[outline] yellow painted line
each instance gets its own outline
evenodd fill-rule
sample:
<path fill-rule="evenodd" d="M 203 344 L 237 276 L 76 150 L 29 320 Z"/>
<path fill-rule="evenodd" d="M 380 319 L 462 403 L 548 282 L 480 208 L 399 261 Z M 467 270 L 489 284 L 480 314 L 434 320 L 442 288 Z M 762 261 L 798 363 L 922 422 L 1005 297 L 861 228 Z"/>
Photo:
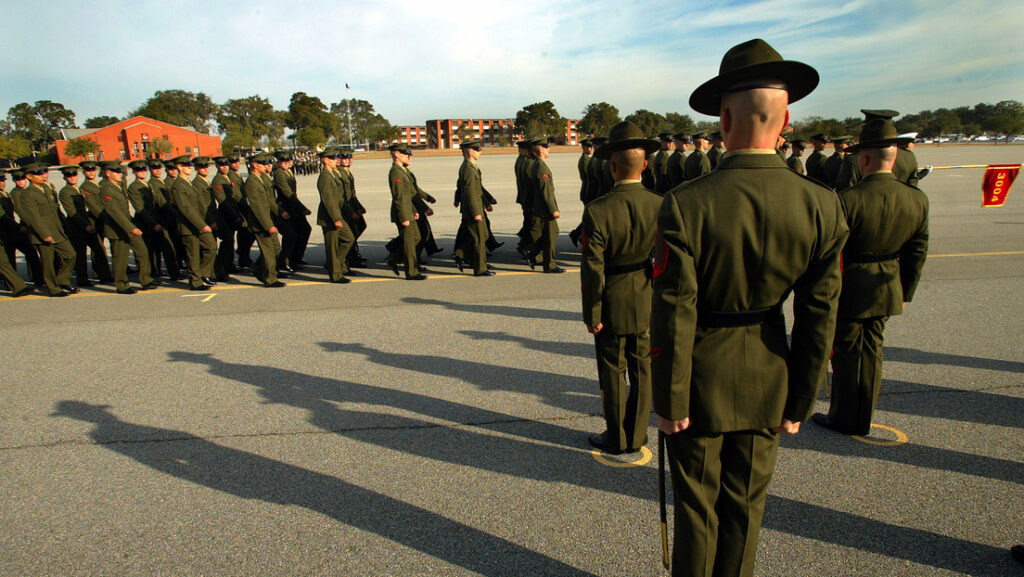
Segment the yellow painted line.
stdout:
<path fill-rule="evenodd" d="M 652 456 L 652 451 L 645 446 L 640 449 L 641 456 L 636 461 L 628 462 L 616 462 L 605 458 L 600 450 L 595 448 L 589 451 L 595 460 L 604 465 L 615 468 L 625 468 L 643 466 L 651 460 Z"/>
<path fill-rule="evenodd" d="M 872 423 L 870 428 L 875 428 L 887 431 L 893 433 L 897 438 L 893 440 L 886 440 L 874 439 L 855 435 L 851 437 L 865 443 L 880 446 L 896 446 L 907 443 L 909 438 L 905 433 L 895 428 L 883 425 Z"/>
<path fill-rule="evenodd" d="M 350 277 L 352 284 L 361 283 L 405 281 L 404 276 L 358 277 Z M 476 278 L 470 273 L 451 273 L 430 271 L 427 280 L 444 280 L 464 278 Z M 232 284 L 218 283 L 213 290 L 220 291 L 259 288 L 263 288 L 261 284 L 250 284 L 246 283 Z M 313 286 L 334 284 L 327 281 L 290 281 L 286 278 L 281 278 L 282 282 L 286 282 L 288 287 L 297 286 Z M 146 291 L 140 291 L 136 294 L 154 294 L 178 292 L 188 292 L 189 288 L 167 287 L 162 287 Z M 511 270 L 507 271 L 496 271 L 496 276 L 540 275 L 545 273 L 539 270 L 528 270 L 522 271 Z M 112 296 L 121 296 L 114 292 L 81 292 L 63 298 L 74 298 Z M 42 294 L 33 294 L 18 298 L 8 297 L 0 300 L 0 302 L 6 301 L 46 299 L 52 297 Z M 209 297 L 201 302 L 207 302 L 211 297 L 209 292 L 184 296 L 197 296 Z M 566 273 L 578 273 L 580 269 L 576 268 L 567 268 Z"/>
<path fill-rule="evenodd" d="M 1024 251 L 1006 251 L 1002 252 L 991 252 L 969 253 L 963 253 L 941 254 L 934 255 L 930 254 L 926 256 L 930 259 L 937 258 L 968 257 L 979 256 L 995 256 L 1018 255 L 1024 254 Z"/>

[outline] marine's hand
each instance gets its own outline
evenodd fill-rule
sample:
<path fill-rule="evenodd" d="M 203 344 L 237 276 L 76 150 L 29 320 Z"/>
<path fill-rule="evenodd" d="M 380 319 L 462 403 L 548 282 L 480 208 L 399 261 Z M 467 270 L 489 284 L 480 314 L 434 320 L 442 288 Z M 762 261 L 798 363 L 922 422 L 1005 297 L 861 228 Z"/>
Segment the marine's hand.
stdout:
<path fill-rule="evenodd" d="M 687 429 L 690 425 L 690 420 L 688 417 L 681 420 L 672 421 L 658 415 L 658 429 L 666 434 L 673 434 Z"/>
<path fill-rule="evenodd" d="M 588 325 L 587 328 L 589 333 L 597 335 L 603 328 L 603 323 L 599 323 L 595 326 L 592 326 Z"/>
<path fill-rule="evenodd" d="M 792 434 L 798 434 L 800 426 L 800 422 L 794 422 L 784 418 L 779 426 L 772 428 L 772 431 L 777 433 Z"/>

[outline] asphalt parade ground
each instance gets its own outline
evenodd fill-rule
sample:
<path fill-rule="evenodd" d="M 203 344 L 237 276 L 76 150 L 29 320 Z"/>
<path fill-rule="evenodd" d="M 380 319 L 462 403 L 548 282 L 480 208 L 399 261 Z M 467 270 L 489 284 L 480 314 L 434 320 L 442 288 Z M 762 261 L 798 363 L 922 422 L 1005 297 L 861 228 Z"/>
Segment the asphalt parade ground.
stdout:
<path fill-rule="evenodd" d="M 661 566 L 655 428 L 647 449 L 634 458 L 610 458 L 591 451 L 586 438 L 603 427 L 592 342 L 580 318 L 578 254 L 565 235 L 581 219 L 575 154 L 553 154 L 550 159 L 562 214 L 559 260 L 570 271 L 556 276 L 530 271 L 513 249 L 521 216 L 514 202 L 513 155 L 485 153 L 480 162 L 485 187 L 500 200 L 490 218 L 502 246 L 491 259 L 498 276 L 482 279 L 459 273 L 449 256 L 459 216 L 452 204 L 459 157 L 413 157 L 419 185 L 439 199 L 430 222 L 445 251 L 430 260 L 427 282 L 405 282 L 383 265 L 384 244 L 396 231 L 388 220 L 387 159 L 355 159 L 356 190 L 368 210 L 369 227 L 360 244 L 372 264 L 346 286 L 324 283 L 322 236 L 315 224 L 305 270 L 286 279 L 285 289 L 266 290 L 245 274 L 206 293 L 188 292 L 182 282 L 126 297 L 105 284 L 64 299 L 0 297 L 0 575 L 252 576 L 256 575 L 647 576 L 668 574 Z M 931 251 L 914 303 L 887 325 L 883 390 L 870 437 L 845 437 L 806 422 L 798 435 L 783 438 L 759 547 L 756 575 L 1024 576 L 1007 549 L 1024 541 L 1024 184 L 1018 183 L 1003 208 L 981 208 L 981 169 L 937 170 L 921 182 L 931 201 Z M 918 147 L 920 164 L 951 165 L 1023 161 L 1024 146 Z M 300 196 L 316 214 L 315 176 L 299 177 Z M 824 388 L 816 410 L 828 410 Z"/>

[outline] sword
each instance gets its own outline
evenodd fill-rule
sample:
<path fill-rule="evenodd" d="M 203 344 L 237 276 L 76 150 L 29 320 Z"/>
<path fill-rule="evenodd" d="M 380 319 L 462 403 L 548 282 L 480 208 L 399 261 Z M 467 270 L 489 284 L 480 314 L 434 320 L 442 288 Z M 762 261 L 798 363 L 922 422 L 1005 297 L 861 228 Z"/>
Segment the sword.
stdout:
<path fill-rule="evenodd" d="M 659 475 L 660 512 L 661 534 L 662 540 L 663 565 L 665 569 L 670 569 L 670 562 L 668 542 L 666 493 L 665 482 L 665 446 L 667 441 L 664 433 L 658 430 L 658 453 Z"/>

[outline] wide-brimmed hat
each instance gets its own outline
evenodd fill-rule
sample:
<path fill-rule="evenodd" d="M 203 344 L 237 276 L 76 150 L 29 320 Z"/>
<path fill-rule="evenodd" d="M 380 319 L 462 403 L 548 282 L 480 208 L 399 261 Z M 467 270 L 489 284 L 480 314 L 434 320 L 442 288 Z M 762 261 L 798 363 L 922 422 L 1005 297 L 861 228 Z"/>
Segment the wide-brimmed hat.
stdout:
<path fill-rule="evenodd" d="M 600 159 L 609 159 L 612 153 L 616 151 L 631 149 L 643 149 L 647 155 L 661 149 L 660 141 L 646 138 L 642 130 L 635 123 L 628 121 L 623 121 L 612 127 L 609 133 L 609 138 L 607 143 L 595 152 L 595 156 Z"/>
<path fill-rule="evenodd" d="M 777 79 L 786 85 L 790 104 L 806 96 L 815 89 L 819 81 L 819 75 L 813 67 L 798 61 L 787 61 L 764 40 L 754 39 L 735 46 L 726 53 L 721 63 L 719 75 L 699 86 L 690 96 L 689 104 L 695 111 L 712 116 L 719 116 L 721 108 L 721 99 L 723 95 L 734 91 L 764 87 L 761 83 L 747 86 L 732 87 L 745 80 L 766 80 Z"/>
<path fill-rule="evenodd" d="M 858 139 L 858 143 L 852 146 L 847 148 L 847 152 L 856 152 L 863 149 L 882 148 L 911 141 L 912 139 L 905 137 L 901 137 L 892 121 L 884 118 L 874 118 L 865 122 Z"/>

